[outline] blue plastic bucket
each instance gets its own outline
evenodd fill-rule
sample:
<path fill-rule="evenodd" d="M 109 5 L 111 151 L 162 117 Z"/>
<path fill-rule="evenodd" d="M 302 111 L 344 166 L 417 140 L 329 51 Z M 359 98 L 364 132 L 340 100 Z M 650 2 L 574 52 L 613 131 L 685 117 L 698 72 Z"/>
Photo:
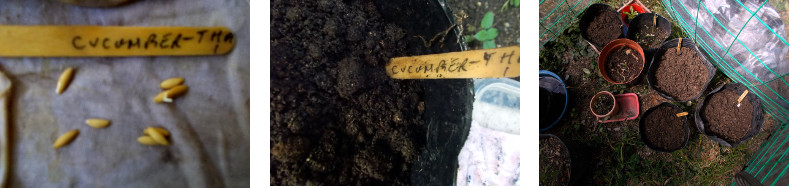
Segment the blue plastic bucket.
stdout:
<path fill-rule="evenodd" d="M 564 104 L 560 105 L 562 109 L 561 112 L 555 120 L 550 119 L 546 120 L 547 122 L 540 121 L 540 132 L 548 130 L 560 121 L 566 111 L 569 98 L 569 95 L 567 91 L 566 86 L 562 79 L 557 75 L 549 71 L 543 70 L 539 71 L 541 93 L 543 92 L 542 88 L 543 89 L 551 94 L 564 94 Z M 542 103 L 540 111 L 541 115 L 540 118 L 544 118 L 542 113 L 550 113 L 548 110 L 544 111 Z M 549 123 L 548 126 L 544 126 L 543 122 L 544 123 Z M 543 103 L 542 99 L 543 97 L 541 96 L 540 102 Z M 549 108 L 555 105 L 554 104 L 550 104 Z M 557 84 L 554 80 L 558 81 Z M 544 78 L 550 78 L 548 79 L 542 79 Z"/>

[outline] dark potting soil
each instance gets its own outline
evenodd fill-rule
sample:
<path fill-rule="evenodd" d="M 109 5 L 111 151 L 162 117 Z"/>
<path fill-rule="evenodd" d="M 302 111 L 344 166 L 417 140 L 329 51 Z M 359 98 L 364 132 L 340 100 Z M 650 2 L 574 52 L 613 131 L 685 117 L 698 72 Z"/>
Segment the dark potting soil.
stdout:
<path fill-rule="evenodd" d="M 271 3 L 271 112 L 271 185 L 402 185 L 410 183 L 409 169 L 416 160 L 425 144 L 425 133 L 418 132 L 424 123 L 422 115 L 424 111 L 423 91 L 418 81 L 390 79 L 385 73 L 384 67 L 389 58 L 405 55 L 404 30 L 394 24 L 384 24 L 381 16 L 372 2 L 356 0 L 284 1 L 276 0 Z"/>
<path fill-rule="evenodd" d="M 667 150 L 671 150 L 679 148 L 685 140 L 686 130 L 683 125 L 684 125 L 683 117 L 677 117 L 676 114 L 681 112 L 669 106 L 659 106 L 652 110 L 651 113 L 646 116 L 644 121 L 645 137 L 652 145 L 660 149 Z"/>
<path fill-rule="evenodd" d="M 656 26 L 652 22 L 642 23 L 639 23 L 639 26 L 631 26 L 630 28 L 636 29 L 635 34 L 635 42 L 642 46 L 646 47 L 645 49 L 659 48 L 661 44 L 671 33 L 668 31 Z"/>
<path fill-rule="evenodd" d="M 679 101 L 685 101 L 697 96 L 704 90 L 709 76 L 708 70 L 699 54 L 690 48 L 682 47 L 679 54 L 674 47 L 667 50 L 660 60 L 654 76 L 655 81 L 654 86 L 663 93 Z"/>
<path fill-rule="evenodd" d="M 606 69 L 610 78 L 615 82 L 619 83 L 623 83 L 628 81 L 634 79 L 639 76 L 643 67 L 643 62 L 641 56 L 634 50 L 626 46 L 624 46 L 612 52 L 609 56 L 606 63 Z"/>
<path fill-rule="evenodd" d="M 610 112 L 613 107 L 614 103 L 614 98 L 613 98 L 609 95 L 601 95 L 595 102 L 593 106 L 593 109 L 596 114 L 601 115 L 605 115 L 609 112 Z"/>
<path fill-rule="evenodd" d="M 539 157 L 539 171 L 540 179 L 539 186 L 565 186 L 570 177 L 570 169 L 571 165 L 570 156 L 567 155 L 566 150 L 560 140 L 554 137 L 547 137 L 539 141 L 540 152 Z"/>
<path fill-rule="evenodd" d="M 599 15 L 596 16 L 590 24 L 586 32 L 590 38 L 590 42 L 596 46 L 600 51 L 608 43 L 617 39 L 621 35 L 622 31 L 620 26 L 621 21 L 620 21 L 618 13 L 612 10 L 610 11 L 604 11 Z"/>
<path fill-rule="evenodd" d="M 723 139 L 730 143 L 736 142 L 742 139 L 750 129 L 753 118 L 753 106 L 747 98 L 743 99 L 739 107 L 737 107 L 737 101 L 741 93 L 737 93 L 733 90 L 723 89 L 717 93 L 713 94 L 705 105 L 700 114 L 704 123 L 706 132 L 711 135 L 713 135 Z"/>

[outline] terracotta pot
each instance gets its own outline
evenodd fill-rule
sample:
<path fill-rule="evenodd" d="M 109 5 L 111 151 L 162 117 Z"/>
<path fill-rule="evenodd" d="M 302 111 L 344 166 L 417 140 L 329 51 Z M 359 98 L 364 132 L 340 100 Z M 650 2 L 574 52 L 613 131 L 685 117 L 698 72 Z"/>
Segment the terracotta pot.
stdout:
<path fill-rule="evenodd" d="M 616 99 L 613 94 L 607 91 L 600 91 L 592 97 L 589 106 L 590 111 L 597 117 L 601 118 L 609 116 L 618 112 L 619 108 Z M 613 101 L 613 105 L 611 109 L 608 113 L 601 115 L 594 112 L 593 106 L 601 96 L 603 96 L 606 95 L 610 96 Z"/>
<path fill-rule="evenodd" d="M 640 78 L 643 72 L 645 60 L 645 56 L 643 51 L 639 44 L 631 40 L 627 39 L 617 39 L 607 44 L 602 50 L 598 58 L 598 69 L 602 77 L 607 81 L 614 84 L 626 84 L 631 82 Z M 641 59 L 641 65 L 638 69 L 638 76 L 634 77 L 629 80 L 619 83 L 620 82 L 614 82 L 610 77 L 606 68 L 608 56 L 614 51 L 620 48 L 625 46 L 630 48 L 637 52 Z"/>

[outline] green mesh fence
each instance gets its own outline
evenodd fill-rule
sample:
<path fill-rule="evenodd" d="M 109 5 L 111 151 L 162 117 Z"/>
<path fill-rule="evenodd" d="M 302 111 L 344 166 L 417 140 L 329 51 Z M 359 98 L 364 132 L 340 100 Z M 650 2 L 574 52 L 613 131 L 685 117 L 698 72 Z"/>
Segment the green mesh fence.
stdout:
<path fill-rule="evenodd" d="M 540 0 L 539 9 L 539 30 L 540 36 L 539 41 L 541 50 L 545 43 L 559 37 L 564 29 L 575 20 L 577 19 L 578 15 L 591 5 L 600 0 Z"/>
<path fill-rule="evenodd" d="M 722 72 L 734 81 L 744 84 L 753 92 L 763 100 L 765 110 L 778 120 L 782 122 L 789 120 L 789 102 L 784 96 L 789 97 L 789 85 L 784 77 L 789 73 L 789 67 L 785 66 L 787 58 L 777 56 L 786 56 L 787 43 L 785 39 L 785 28 L 774 28 L 758 15 L 764 15 L 766 11 L 774 11 L 766 1 L 742 3 L 738 1 L 710 2 L 695 0 L 662 0 L 664 7 L 669 14 L 686 33 L 706 52 L 710 60 Z M 739 13 L 723 13 L 719 8 L 721 4 L 730 6 L 726 11 Z M 771 51 L 765 46 L 768 42 L 777 50 Z M 740 37 L 758 35 L 758 37 L 744 39 Z M 775 23 L 781 23 L 781 20 L 768 20 Z M 772 24 L 779 27 L 785 24 Z M 734 18 L 726 17 L 733 15 L 738 17 Z"/>
<path fill-rule="evenodd" d="M 759 1 L 715 0 L 661 0 L 663 6 L 676 23 L 707 54 L 709 60 L 722 72 L 734 81 L 743 84 L 763 101 L 763 109 L 778 121 L 782 122 L 769 139 L 763 143 L 760 149 L 747 163 L 744 169 L 738 176 L 744 176 L 756 182 L 746 183 L 744 179 L 736 179 L 732 184 L 743 185 L 755 183 L 766 185 L 789 185 L 789 148 L 789 132 L 786 131 L 789 118 L 789 100 L 789 85 L 786 80 L 789 73 L 789 59 L 787 55 L 789 44 L 786 39 L 787 14 L 786 10 L 787 0 L 774 1 L 770 3 L 766 0 Z"/>

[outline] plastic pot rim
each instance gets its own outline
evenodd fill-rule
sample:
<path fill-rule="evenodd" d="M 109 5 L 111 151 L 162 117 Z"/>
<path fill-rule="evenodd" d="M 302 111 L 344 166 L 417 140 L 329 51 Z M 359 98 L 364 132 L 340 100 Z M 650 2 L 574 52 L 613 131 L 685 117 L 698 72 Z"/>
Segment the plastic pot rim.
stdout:
<path fill-rule="evenodd" d="M 539 70 L 539 76 L 541 76 L 545 75 L 553 77 L 559 81 L 565 87 L 563 87 L 565 94 L 565 101 L 563 109 L 561 113 L 557 119 L 547 127 L 539 130 L 539 132 L 541 132 L 546 131 L 550 129 L 557 123 L 562 119 L 564 113 L 566 112 L 568 104 L 569 97 L 569 93 L 567 90 L 566 85 L 562 79 L 559 76 L 552 72 L 545 70 Z"/>
<path fill-rule="evenodd" d="M 644 52 L 640 45 L 633 41 L 629 39 L 624 38 L 620 38 L 610 42 L 602 49 L 598 58 L 598 71 L 604 79 L 610 83 L 615 84 L 627 84 L 637 79 L 643 73 L 646 61 Z M 626 81 L 622 82 L 614 82 L 610 77 L 606 68 L 608 58 L 615 49 L 619 49 L 621 46 L 625 46 L 637 51 L 641 58 L 641 64 L 639 72 L 636 76 Z"/>
<path fill-rule="evenodd" d="M 745 99 L 751 102 L 753 109 L 751 122 L 751 126 L 743 137 L 739 140 L 733 143 L 731 143 L 715 135 L 707 134 L 705 127 L 705 124 L 701 116 L 701 110 L 708 104 L 707 101 L 713 95 L 725 89 L 733 90 L 742 89 L 748 89 L 742 83 L 728 83 L 718 87 L 705 96 L 697 106 L 694 113 L 696 126 L 700 133 L 717 142 L 727 147 L 735 147 L 748 141 L 761 131 L 764 122 L 764 118 L 760 99 L 754 94 L 747 94 Z"/>
<path fill-rule="evenodd" d="M 582 38 L 591 44 L 596 48 L 603 48 L 597 46 L 589 40 L 589 36 L 586 31 L 593 20 L 596 16 L 600 14 L 600 12 L 610 10 L 617 14 L 617 19 L 620 23 L 618 24 L 620 33 L 618 37 L 623 37 L 624 33 L 622 31 L 623 26 L 624 28 L 624 23 L 619 15 L 619 12 L 609 5 L 602 3 L 594 3 L 587 8 L 579 21 L 579 28 Z M 594 15 L 589 14 L 591 10 L 597 10 Z M 606 10 L 596 9 L 598 8 L 602 8 Z"/>
<path fill-rule="evenodd" d="M 639 121 L 639 131 L 641 138 L 642 142 L 648 147 L 653 150 L 662 152 L 666 152 L 670 153 L 675 151 L 680 150 L 686 147 L 690 137 L 691 132 L 688 117 L 687 115 L 682 117 L 683 121 L 684 121 L 683 125 L 685 129 L 685 133 L 684 138 L 682 143 L 679 147 L 674 149 L 668 150 L 661 149 L 654 146 L 647 140 L 645 130 L 645 121 L 646 117 L 652 113 L 656 108 L 663 106 L 669 106 L 672 108 L 681 112 L 684 111 L 680 107 L 672 103 L 668 102 L 663 102 L 646 110 L 641 116 L 641 118 Z"/>
<path fill-rule="evenodd" d="M 607 91 L 600 91 L 592 97 L 589 104 L 589 108 L 593 115 L 600 118 L 606 117 L 616 113 L 618 105 L 615 97 L 613 94 Z M 597 101 L 598 98 L 603 95 L 606 95 L 610 96 L 613 101 L 613 104 L 610 110 L 606 114 L 602 115 L 600 115 L 594 112 L 593 104 Z"/>
<path fill-rule="evenodd" d="M 680 101 L 676 99 L 665 94 L 665 93 L 654 86 L 654 80 L 655 72 L 659 62 L 658 61 L 668 49 L 672 49 L 672 47 L 676 47 L 676 42 L 678 42 L 679 38 L 673 38 L 675 39 L 668 40 L 662 43 L 660 47 L 656 50 L 651 60 L 650 66 L 648 68 L 646 78 L 648 84 L 651 89 L 656 91 L 662 97 L 674 102 L 684 103 L 690 101 L 695 100 L 702 96 L 709 86 L 709 84 L 715 75 L 717 68 L 710 63 L 704 54 L 698 49 L 696 44 L 691 39 L 687 38 L 683 38 L 682 43 L 682 47 L 687 47 L 697 52 L 698 56 L 701 58 L 702 62 L 708 71 L 708 76 L 706 81 L 701 91 L 696 96 L 691 98 L 687 100 Z"/>
<path fill-rule="evenodd" d="M 669 26 L 665 28 L 667 28 L 669 35 L 662 39 L 658 48 L 670 37 L 670 33 L 672 32 L 671 22 L 663 16 L 656 13 L 642 13 L 635 17 L 630 23 L 635 23 L 637 24 L 633 27 L 629 27 L 628 32 L 624 35 L 629 39 L 634 40 L 632 35 L 634 35 L 635 30 L 632 28 L 634 28 L 638 25 L 639 21 L 635 21 L 640 19 L 640 18 L 648 15 L 652 15 L 657 16 L 657 24 L 659 28 L 661 26 L 659 25 Z M 648 49 L 658 49 L 656 48 L 647 48 L 650 46 L 645 46 L 641 48 Z M 667 23 L 665 24 L 659 24 L 661 23 Z"/>

